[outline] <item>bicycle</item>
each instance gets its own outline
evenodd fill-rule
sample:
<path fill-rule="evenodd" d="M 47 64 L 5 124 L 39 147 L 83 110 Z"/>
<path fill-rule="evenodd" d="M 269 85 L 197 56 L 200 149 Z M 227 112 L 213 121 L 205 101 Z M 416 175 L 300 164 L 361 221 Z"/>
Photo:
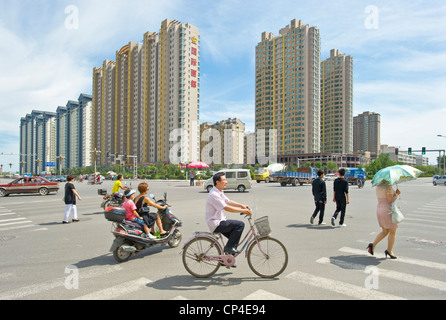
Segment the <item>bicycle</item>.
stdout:
<path fill-rule="evenodd" d="M 224 242 L 222 233 L 195 232 L 195 236 L 190 239 L 183 247 L 182 256 L 183 265 L 190 274 L 198 278 L 206 278 L 211 276 L 216 273 L 221 266 L 228 268 L 234 266 L 236 258 L 239 255 L 247 248 L 246 255 L 250 269 L 257 275 L 263 278 L 274 278 L 278 276 L 286 269 L 288 262 L 288 254 L 284 245 L 277 239 L 270 237 L 271 231 L 267 217 L 256 219 L 253 226 L 251 215 L 248 219 L 250 227 L 248 232 L 240 243 L 244 243 L 243 247 L 237 255 L 223 254 Z M 257 229 L 258 233 L 255 231 L 254 224 Z"/>

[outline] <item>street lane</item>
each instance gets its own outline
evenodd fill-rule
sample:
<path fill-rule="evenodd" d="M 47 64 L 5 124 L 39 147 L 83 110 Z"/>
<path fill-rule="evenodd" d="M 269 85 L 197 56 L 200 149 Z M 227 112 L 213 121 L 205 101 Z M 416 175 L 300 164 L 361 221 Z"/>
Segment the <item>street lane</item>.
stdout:
<path fill-rule="evenodd" d="M 432 187 L 431 179 L 425 178 L 399 185 L 402 194 L 400 204 L 406 219 L 400 225 L 394 250 L 399 259 L 392 261 L 385 259 L 386 239 L 379 244 L 374 257 L 367 254 L 365 248 L 380 231 L 376 218 L 376 191 L 367 183 L 364 189 L 350 188 L 351 203 L 348 207 L 345 222 L 348 226 L 344 228 L 332 227 L 329 223 L 335 206 L 332 200 L 332 182 L 327 182 L 328 200 L 324 226 L 310 225 L 309 218 L 314 209 L 310 185 L 281 187 L 277 184 L 253 184 L 253 189 L 243 193 L 228 191 L 226 196 L 235 201 L 250 205 L 258 217 L 269 215 L 273 235 L 286 245 L 289 253 L 289 265 L 279 279 L 259 279 L 249 268 L 243 254 L 238 257 L 236 269 L 222 268 L 210 279 L 196 279 L 188 274 L 181 263 L 181 248 L 155 247 L 133 257 L 126 263 L 118 265 L 108 251 L 112 242 L 111 223 L 105 220 L 100 207 L 101 197 L 97 195 L 97 188 L 111 189 L 111 181 L 99 187 L 76 183 L 76 187 L 83 200 L 77 202 L 81 222 L 62 225 L 64 206 L 61 192 L 44 197 L 37 195 L 14 195 L 0 199 L 0 225 L 10 223 L 2 220 L 30 221 L 26 229 L 0 230 L 0 299 L 81 299 L 85 298 L 132 299 L 135 294 L 144 299 L 223 299 L 228 300 L 277 298 L 284 299 L 359 299 L 366 297 L 392 297 L 400 299 L 444 299 L 444 267 L 446 260 L 444 231 L 446 224 L 446 187 Z M 204 210 L 207 194 L 201 187 L 189 187 L 187 181 L 149 181 L 150 190 L 159 198 L 166 192 L 173 211 L 182 221 L 183 244 L 196 231 L 208 231 L 204 219 Z M 366 296 L 366 283 L 374 274 L 365 270 L 376 267 L 379 286 Z M 72 275 L 67 267 L 76 266 L 79 276 L 79 287 L 68 289 L 65 282 Z M 345 288 L 356 288 L 359 295 L 353 296 L 340 292 L 335 288 L 341 282 Z M 243 219 L 238 215 L 228 214 L 228 218 Z M 402 282 L 401 277 L 415 280 Z M 137 182 L 131 182 L 133 188 L 137 188 Z"/>

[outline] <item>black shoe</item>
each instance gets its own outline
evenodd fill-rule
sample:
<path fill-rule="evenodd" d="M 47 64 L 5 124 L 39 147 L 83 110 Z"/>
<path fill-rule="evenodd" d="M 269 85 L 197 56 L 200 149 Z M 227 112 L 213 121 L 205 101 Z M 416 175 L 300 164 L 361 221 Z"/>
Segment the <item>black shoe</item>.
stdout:
<path fill-rule="evenodd" d="M 371 255 L 374 255 L 373 247 L 373 243 L 369 243 L 368 247 L 366 248 Z"/>
<path fill-rule="evenodd" d="M 224 252 L 225 254 L 229 254 L 234 256 L 240 253 L 240 251 L 239 251 L 234 248 L 228 248 L 230 249 L 225 249 Z"/>
<path fill-rule="evenodd" d="M 388 255 L 389 256 L 390 256 L 391 259 L 397 259 L 397 257 L 393 255 L 391 255 L 388 251 L 388 250 L 385 251 L 386 259 Z"/>

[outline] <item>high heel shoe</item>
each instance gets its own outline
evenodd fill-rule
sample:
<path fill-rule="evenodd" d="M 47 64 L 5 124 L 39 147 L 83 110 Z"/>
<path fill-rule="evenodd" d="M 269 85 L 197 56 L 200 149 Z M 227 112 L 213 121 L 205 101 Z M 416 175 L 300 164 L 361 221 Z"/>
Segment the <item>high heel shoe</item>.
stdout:
<path fill-rule="evenodd" d="M 368 252 L 372 255 L 374 255 L 373 247 L 373 243 L 369 243 L 368 247 L 366 248 Z"/>
<path fill-rule="evenodd" d="M 391 255 L 388 251 L 388 250 L 385 251 L 386 259 L 388 255 L 389 256 L 390 256 L 391 259 L 397 259 L 397 257 L 393 255 Z"/>

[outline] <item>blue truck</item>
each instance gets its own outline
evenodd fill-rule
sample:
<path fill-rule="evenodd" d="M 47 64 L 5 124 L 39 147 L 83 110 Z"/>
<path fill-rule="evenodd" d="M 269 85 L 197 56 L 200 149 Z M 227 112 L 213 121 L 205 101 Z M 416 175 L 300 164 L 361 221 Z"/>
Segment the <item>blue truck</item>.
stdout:
<path fill-rule="evenodd" d="M 364 170 L 363 169 L 353 168 L 345 168 L 346 172 L 344 177 L 349 183 L 350 184 L 359 186 L 357 187 L 361 189 L 364 185 L 366 180 L 366 175 Z"/>
<path fill-rule="evenodd" d="M 296 172 L 277 172 L 270 175 L 282 185 L 280 186 L 286 186 L 290 184 L 295 187 L 298 183 L 301 187 L 305 183 L 311 184 L 313 180 L 317 178 L 317 174 L 318 168 L 305 167 L 307 168 L 298 168 Z"/>

